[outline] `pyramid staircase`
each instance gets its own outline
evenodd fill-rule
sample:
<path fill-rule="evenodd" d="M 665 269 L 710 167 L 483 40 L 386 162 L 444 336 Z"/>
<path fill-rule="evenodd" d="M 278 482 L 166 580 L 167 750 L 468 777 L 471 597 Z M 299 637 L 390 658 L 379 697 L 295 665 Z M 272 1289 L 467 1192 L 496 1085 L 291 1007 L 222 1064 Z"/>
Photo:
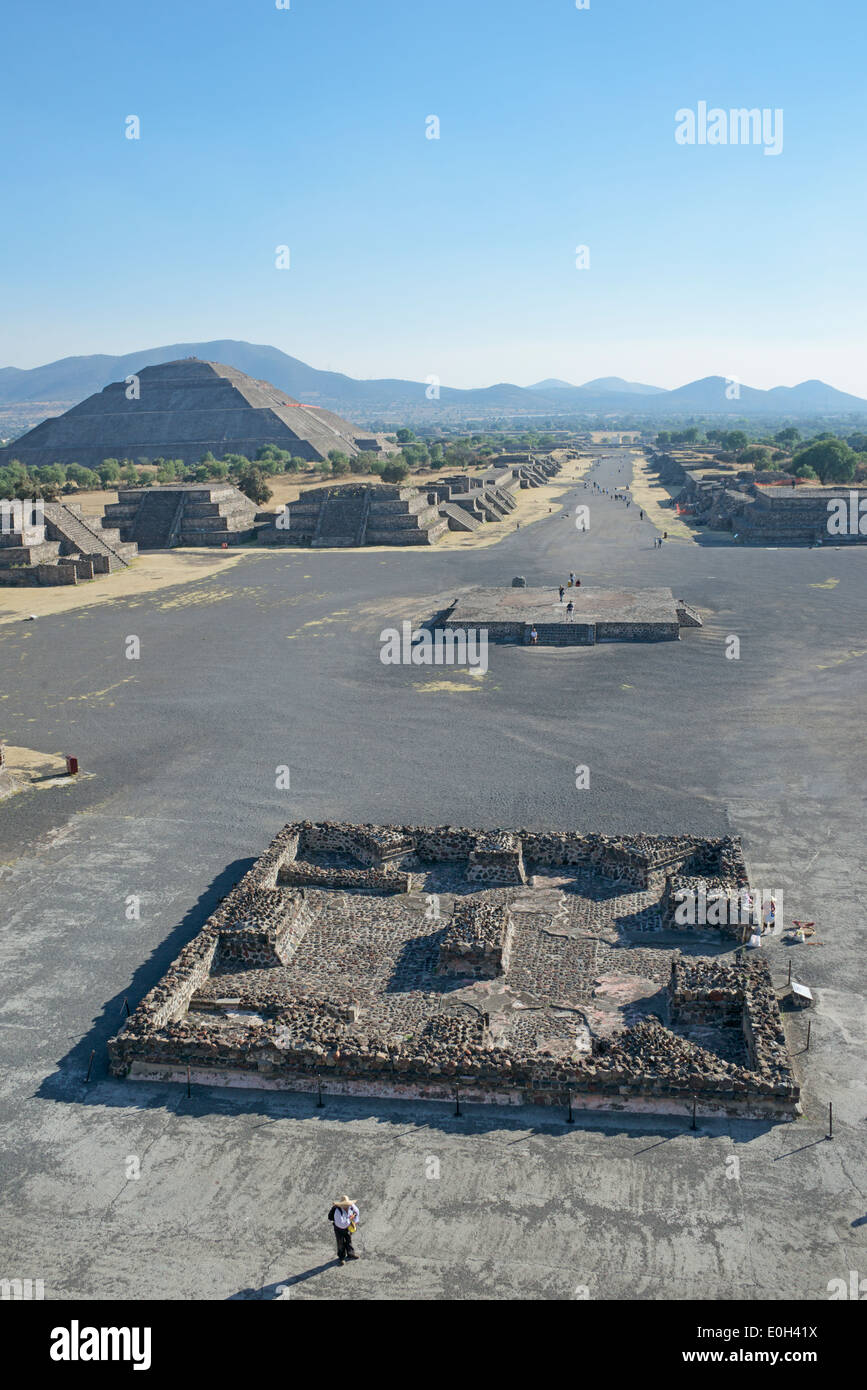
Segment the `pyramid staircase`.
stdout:
<path fill-rule="evenodd" d="M 137 546 L 122 542 L 118 528 L 103 527 L 98 518 L 83 516 L 80 504 L 54 502 L 44 504 L 45 529 L 47 537 L 52 541 L 59 542 L 61 555 L 78 554 L 83 558 L 96 560 L 110 573 L 127 567 L 137 553 Z"/>

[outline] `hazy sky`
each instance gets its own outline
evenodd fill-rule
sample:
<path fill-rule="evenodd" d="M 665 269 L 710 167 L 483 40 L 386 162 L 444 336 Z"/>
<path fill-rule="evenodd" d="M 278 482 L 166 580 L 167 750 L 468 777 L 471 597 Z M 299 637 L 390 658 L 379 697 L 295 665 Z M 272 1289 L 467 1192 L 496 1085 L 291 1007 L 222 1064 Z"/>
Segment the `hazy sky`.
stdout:
<path fill-rule="evenodd" d="M 716 372 L 762 388 L 817 377 L 867 397 L 864 136 L 867 113 L 865 0 L 590 0 L 589 10 L 564 0 L 298 0 L 280 10 L 273 0 L 151 0 L 137 6 L 100 0 L 7 0 L 4 7 L 2 289 L 0 364 L 29 367 L 67 355 L 126 352 L 179 341 L 236 338 L 272 344 L 314 365 L 360 376 L 437 377 L 454 387 L 558 377 L 575 382 L 610 373 L 667 387 Z M 783 110 L 783 146 L 775 156 L 759 145 L 677 144 L 675 112 L 717 107 Z M 126 117 L 140 118 L 140 139 L 126 139 Z M 289 246 L 289 269 L 275 267 L 276 247 Z M 589 269 L 576 269 L 577 246 L 589 247 Z M 425 138 L 430 115 L 440 121 L 440 139 Z"/>

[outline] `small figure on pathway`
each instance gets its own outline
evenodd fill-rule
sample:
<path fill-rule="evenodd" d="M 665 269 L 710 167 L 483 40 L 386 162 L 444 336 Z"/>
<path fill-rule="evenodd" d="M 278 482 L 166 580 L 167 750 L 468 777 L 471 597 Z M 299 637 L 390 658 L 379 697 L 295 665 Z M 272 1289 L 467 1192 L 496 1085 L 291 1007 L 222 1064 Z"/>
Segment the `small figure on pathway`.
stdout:
<path fill-rule="evenodd" d="M 640 511 L 640 520 L 642 520 L 643 522 L 644 517 L 644 513 L 643 509 L 641 510 Z"/>
<path fill-rule="evenodd" d="M 534 645 L 538 645 L 538 633 L 534 625 L 531 630 L 530 637 L 530 643 Z"/>
<path fill-rule="evenodd" d="M 333 1223 L 337 1247 L 338 1262 L 342 1266 L 347 1259 L 352 1260 L 359 1258 L 352 1247 L 352 1235 L 356 1231 L 359 1218 L 359 1208 L 346 1194 L 332 1205 L 327 1218 Z"/>
<path fill-rule="evenodd" d="M 576 576 L 575 576 L 574 572 L 570 572 L 569 577 L 569 588 L 574 586 Z"/>
<path fill-rule="evenodd" d="M 564 598 L 565 590 L 562 584 L 559 587 L 559 600 L 562 604 Z"/>
<path fill-rule="evenodd" d="M 775 931 L 776 915 L 776 905 L 774 899 L 770 899 L 764 903 L 762 911 L 762 934 L 768 932 L 773 935 Z"/>
<path fill-rule="evenodd" d="M 567 621 L 571 622 L 573 618 L 574 608 L 574 603 L 570 600 L 568 604 L 566 609 Z"/>

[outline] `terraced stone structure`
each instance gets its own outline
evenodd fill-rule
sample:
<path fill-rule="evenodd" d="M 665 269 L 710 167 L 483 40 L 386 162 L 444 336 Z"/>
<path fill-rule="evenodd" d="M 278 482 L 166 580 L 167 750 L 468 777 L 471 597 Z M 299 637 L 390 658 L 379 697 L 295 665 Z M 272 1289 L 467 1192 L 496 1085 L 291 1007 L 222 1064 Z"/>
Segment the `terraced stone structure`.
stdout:
<path fill-rule="evenodd" d="M 737 888 L 747 877 L 738 840 L 729 838 L 581 835 L 575 833 L 301 822 L 286 826 L 109 1042 L 111 1071 L 135 1079 L 192 1080 L 207 1083 L 349 1094 L 453 1099 L 456 1085 L 468 1100 L 690 1113 L 782 1119 L 798 1114 L 799 1094 L 768 966 L 757 956 L 684 956 L 664 930 L 664 901 L 672 877 L 705 874 Z M 499 878 L 479 879 L 474 870 L 496 862 Z"/>
<path fill-rule="evenodd" d="M 505 460 L 500 461 L 484 474 L 472 475 L 460 474 L 442 478 L 428 485 L 428 501 L 436 505 L 452 531 L 474 531 L 485 523 L 505 520 L 517 505 L 516 494 L 520 489 L 542 486 L 558 474 L 563 466 L 556 460 L 525 455 L 522 463 L 504 466 Z"/>
<path fill-rule="evenodd" d="M 390 452 L 393 448 L 383 435 L 362 431 L 348 421 L 315 405 L 298 402 L 271 384 L 224 364 L 190 358 L 144 367 L 131 383 L 127 380 L 112 383 L 58 417 L 47 419 L 0 452 L 0 464 L 14 456 L 27 466 L 75 462 L 95 469 L 106 457 L 154 460 L 161 456 L 196 464 L 208 450 L 217 457 L 237 452 L 254 459 L 261 447 L 270 444 L 313 462 L 321 462 L 335 449 L 353 458 L 364 452 Z"/>
<path fill-rule="evenodd" d="M 137 553 L 137 545 L 122 542 L 119 529 L 103 527 L 100 518 L 85 516 L 80 504 L 68 502 L 25 504 L 4 498 L 0 503 L 0 585 L 8 587 L 30 587 L 74 584 L 128 567 Z"/>
<path fill-rule="evenodd" d="M 606 641 L 678 641 L 681 628 L 703 626 L 699 613 L 682 599 L 675 599 L 670 589 L 658 588 L 636 591 L 599 589 L 586 585 L 568 590 L 561 601 L 557 590 L 512 585 L 502 588 L 473 588 L 459 595 L 451 605 L 431 621 L 435 629 L 446 629 L 458 633 L 484 630 L 491 642 L 531 645 L 534 628 L 538 646 L 591 645 Z M 569 602 L 574 606 L 571 616 L 568 611 Z"/>
<path fill-rule="evenodd" d="M 241 543 L 255 538 L 256 505 L 233 485 L 205 483 L 118 489 L 118 503 L 106 505 L 105 521 L 117 528 L 124 541 L 135 542 L 139 549 L 164 549 L 179 546 L 213 546 Z"/>
<path fill-rule="evenodd" d="M 257 531 L 259 544 L 276 546 L 347 547 L 370 545 L 429 545 L 438 541 L 448 528 L 448 522 L 418 489 L 412 486 L 361 483 L 310 489 Z"/>
<path fill-rule="evenodd" d="M 867 488 L 804 483 L 778 474 L 712 474 L 681 468 L 683 487 L 678 500 L 687 507 L 690 518 L 713 529 L 731 532 L 739 543 L 773 545 L 800 544 L 854 544 L 867 542 L 867 522 L 863 533 L 860 528 L 862 501 L 867 513 Z M 833 510 L 829 512 L 829 503 L 844 505 L 846 518 L 854 521 L 840 532 L 828 529 Z"/>

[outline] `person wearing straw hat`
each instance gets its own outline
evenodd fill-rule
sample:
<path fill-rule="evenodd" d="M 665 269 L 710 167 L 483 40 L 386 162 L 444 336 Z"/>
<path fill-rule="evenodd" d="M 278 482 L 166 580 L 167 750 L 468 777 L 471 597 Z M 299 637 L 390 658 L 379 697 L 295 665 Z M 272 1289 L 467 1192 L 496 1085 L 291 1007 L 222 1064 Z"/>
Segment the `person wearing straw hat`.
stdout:
<path fill-rule="evenodd" d="M 338 1261 L 341 1266 L 348 1259 L 355 1259 L 359 1258 L 352 1246 L 352 1234 L 356 1231 L 359 1218 L 359 1208 L 346 1194 L 332 1205 L 327 1218 L 333 1223 L 336 1238 Z"/>

